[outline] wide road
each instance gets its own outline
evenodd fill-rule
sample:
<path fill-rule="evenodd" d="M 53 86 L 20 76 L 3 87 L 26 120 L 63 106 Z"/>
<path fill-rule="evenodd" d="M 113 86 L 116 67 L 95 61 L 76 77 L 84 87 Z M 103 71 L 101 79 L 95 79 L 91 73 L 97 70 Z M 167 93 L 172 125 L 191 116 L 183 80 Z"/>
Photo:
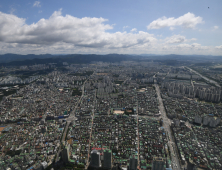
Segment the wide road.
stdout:
<path fill-rule="evenodd" d="M 74 109 L 70 114 L 70 115 L 67 119 L 67 123 L 65 129 L 64 129 L 62 138 L 61 143 L 62 144 L 65 139 L 68 128 L 71 121 L 75 120 L 76 116 L 75 118 L 75 113 L 78 106 L 82 99 L 84 95 L 84 89 L 85 83 L 86 83 L 88 79 L 84 82 L 84 83 L 82 87 L 82 94 Z M 61 144 L 57 153 L 55 162 L 58 162 L 59 161 L 59 157 L 61 150 Z"/>
<path fill-rule="evenodd" d="M 221 87 L 217 82 L 206 77 L 194 70 L 186 66 L 186 68 L 190 70 L 192 72 L 198 75 L 207 81 L 214 84 L 218 87 Z"/>
<path fill-rule="evenodd" d="M 70 115 L 67 119 L 67 121 L 71 121 L 70 122 L 74 120 L 75 120 L 76 116 L 75 118 L 75 113 L 78 106 L 80 102 L 81 102 L 84 95 L 85 90 L 84 92 L 84 90 L 85 82 L 87 82 L 88 78 L 84 83 L 82 87 L 82 94 L 74 109 L 70 114 Z"/>
<path fill-rule="evenodd" d="M 92 138 L 93 124 L 95 110 L 96 108 L 95 109 L 96 101 L 96 89 L 95 91 L 93 103 L 92 118 L 91 128 L 89 142 L 88 147 L 89 145 L 88 149 L 88 153 L 87 162 L 85 168 L 86 169 L 88 169 L 89 164 L 90 150 Z"/>
<path fill-rule="evenodd" d="M 138 167 L 136 168 L 141 169 L 140 166 L 140 144 L 139 131 L 139 111 L 138 100 L 137 101 L 137 137 L 138 151 Z M 138 99 L 138 97 L 136 98 Z"/>
<path fill-rule="evenodd" d="M 68 127 L 70 123 L 71 122 L 67 122 L 64 132 L 62 138 L 60 146 L 58 151 L 56 155 L 56 159 L 55 162 L 58 162 L 59 161 L 59 157 L 61 150 L 61 145 L 62 143 L 65 139 L 66 134 L 68 129 Z"/>
<path fill-rule="evenodd" d="M 165 110 L 162 99 L 160 94 L 160 90 L 158 85 L 155 82 L 154 86 L 155 84 L 155 88 L 156 90 L 157 96 L 159 103 L 159 109 L 161 113 L 161 116 L 163 120 L 163 126 L 165 130 L 168 134 L 169 138 L 168 141 L 168 145 L 170 149 L 171 153 L 172 163 L 172 169 L 175 170 L 181 170 L 179 161 L 177 153 L 175 150 L 177 149 L 175 144 L 173 140 L 173 138 L 170 127 L 170 119 L 167 118 Z"/>

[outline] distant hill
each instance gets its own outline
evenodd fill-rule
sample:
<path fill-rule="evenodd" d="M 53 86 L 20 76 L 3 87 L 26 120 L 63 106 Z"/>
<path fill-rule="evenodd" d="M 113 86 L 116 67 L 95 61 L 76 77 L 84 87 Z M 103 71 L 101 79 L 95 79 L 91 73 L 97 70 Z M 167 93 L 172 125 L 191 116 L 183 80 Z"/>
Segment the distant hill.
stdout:
<path fill-rule="evenodd" d="M 14 61 L 25 60 L 29 59 L 30 61 L 30 59 L 39 58 L 43 59 L 44 58 L 50 58 L 54 57 L 53 55 L 49 54 L 40 54 L 42 55 L 28 54 L 26 55 L 14 54 L 9 53 L 7 54 L 0 55 L 0 63 L 4 63 Z"/>
<path fill-rule="evenodd" d="M 119 62 L 123 61 L 132 60 L 133 56 L 127 55 L 115 54 L 101 55 L 89 54 L 85 55 L 79 54 L 61 55 L 56 56 L 48 54 L 42 55 L 36 55 L 32 54 L 28 55 L 6 54 L 0 56 L 0 65 L 3 66 L 16 66 L 29 65 L 40 64 L 51 63 L 55 63 L 58 65 L 56 66 L 61 66 L 63 62 L 66 62 L 76 64 L 85 64 L 90 63 L 94 61 L 111 62 Z M 8 55 L 9 58 L 10 56 L 10 59 L 6 59 Z"/>
<path fill-rule="evenodd" d="M 141 54 L 138 56 L 149 56 L 147 57 L 152 56 L 157 56 L 157 54 Z"/>
<path fill-rule="evenodd" d="M 222 56 L 198 55 L 179 55 L 175 54 L 165 55 L 144 54 L 140 55 L 118 54 L 97 55 L 95 54 L 77 54 L 59 55 L 43 54 L 39 55 L 31 54 L 26 55 L 12 54 L 3 54 L 5 55 L 0 55 L 0 66 L 13 66 L 32 65 L 36 64 L 55 63 L 58 65 L 56 66 L 62 66 L 62 63 L 65 62 L 76 64 L 85 64 L 90 63 L 94 61 L 111 62 L 132 61 L 136 61 L 140 62 L 147 61 L 159 62 L 163 64 L 170 65 L 188 65 L 192 63 L 196 63 L 217 62 L 222 62 Z"/>

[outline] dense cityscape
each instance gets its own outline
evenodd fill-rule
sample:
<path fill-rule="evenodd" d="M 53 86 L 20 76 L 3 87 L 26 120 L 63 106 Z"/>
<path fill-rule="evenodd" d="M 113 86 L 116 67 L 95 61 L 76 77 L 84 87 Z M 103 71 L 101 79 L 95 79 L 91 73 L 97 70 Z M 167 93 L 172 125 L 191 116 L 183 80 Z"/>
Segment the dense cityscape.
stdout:
<path fill-rule="evenodd" d="M 222 0 L 111 0 L 1 0 L 0 5 L 0 170 L 222 170 L 222 18 Z"/>
<path fill-rule="evenodd" d="M 222 159 L 222 130 L 221 115 L 222 107 L 221 102 L 222 98 L 220 70 L 213 71 L 214 66 L 169 66 L 160 62 L 146 61 L 122 61 L 117 63 L 113 62 L 95 62 L 88 64 L 72 64 L 65 62 L 59 67 L 52 63 L 5 67 L 1 68 L 1 83 L 0 128 L 0 168 L 6 170 L 17 170 L 68 169 L 113 169 L 132 170 L 143 169 L 162 170 L 221 169 Z M 206 73 L 206 68 L 211 70 Z"/>

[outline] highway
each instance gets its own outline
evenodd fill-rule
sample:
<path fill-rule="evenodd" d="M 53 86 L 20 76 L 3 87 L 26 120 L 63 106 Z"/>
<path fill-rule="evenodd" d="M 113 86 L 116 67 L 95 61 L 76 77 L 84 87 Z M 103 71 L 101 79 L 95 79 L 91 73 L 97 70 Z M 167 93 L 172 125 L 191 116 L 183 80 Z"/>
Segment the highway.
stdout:
<path fill-rule="evenodd" d="M 154 86 L 155 84 L 155 88 L 156 90 L 157 96 L 159 103 L 159 109 L 161 113 L 161 117 L 163 120 L 163 126 L 165 130 L 168 134 L 169 135 L 168 144 L 171 154 L 172 168 L 174 170 L 181 170 L 180 165 L 179 158 L 178 158 L 176 150 L 177 148 L 174 142 L 170 127 L 171 121 L 170 123 L 170 119 L 167 118 L 165 110 L 162 99 L 160 94 L 160 90 L 158 85 L 155 82 Z"/>
<path fill-rule="evenodd" d="M 194 70 L 188 67 L 185 67 L 188 69 L 192 72 L 198 75 L 207 81 L 214 84 L 218 87 L 221 87 L 217 82 L 206 77 Z"/>

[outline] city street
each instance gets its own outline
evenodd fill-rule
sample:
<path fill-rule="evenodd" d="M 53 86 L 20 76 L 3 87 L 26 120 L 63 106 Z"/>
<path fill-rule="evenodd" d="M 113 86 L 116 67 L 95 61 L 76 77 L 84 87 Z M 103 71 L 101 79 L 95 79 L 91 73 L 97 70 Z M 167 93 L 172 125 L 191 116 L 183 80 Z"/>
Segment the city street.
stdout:
<path fill-rule="evenodd" d="M 66 121 L 67 123 L 65 128 L 64 131 L 61 142 L 62 144 L 64 140 L 65 141 L 66 134 L 70 123 L 74 120 L 76 119 L 75 114 L 75 112 L 78 106 L 81 101 L 83 96 L 84 96 L 84 86 L 86 81 L 87 83 L 88 78 L 84 83 L 82 87 L 82 94 L 74 109 L 70 114 L 70 116 L 68 117 Z M 58 162 L 59 161 L 59 157 L 61 150 L 61 144 L 59 148 L 59 149 L 56 155 L 56 159 L 55 162 Z"/>
<path fill-rule="evenodd" d="M 163 126 L 166 132 L 168 133 L 169 137 L 168 142 L 169 140 L 168 145 L 170 149 L 172 161 L 172 169 L 175 170 L 181 170 L 180 166 L 179 159 L 175 150 L 176 148 L 177 147 L 172 147 L 175 146 L 175 142 L 174 144 L 173 139 L 170 127 L 170 119 L 167 118 L 165 110 L 161 96 L 159 87 L 155 82 L 155 88 L 157 93 L 157 97 L 159 102 L 159 109 L 161 113 L 161 116 L 163 120 Z M 173 143 L 173 146 L 172 145 Z"/>
<path fill-rule="evenodd" d="M 87 169 L 89 165 L 89 161 L 90 151 L 91 142 L 93 127 L 93 122 L 95 109 L 94 105 L 95 107 L 96 97 L 96 89 L 95 91 L 93 104 L 92 117 L 92 119 L 91 128 L 89 142 L 88 152 L 88 156 L 86 166 L 85 168 Z"/>
<path fill-rule="evenodd" d="M 137 135 L 138 141 L 137 139 L 138 149 L 138 168 L 140 168 L 140 146 L 139 133 L 139 124 L 138 126 L 139 122 L 139 114 L 138 116 L 139 112 L 138 101 L 137 102 Z"/>

